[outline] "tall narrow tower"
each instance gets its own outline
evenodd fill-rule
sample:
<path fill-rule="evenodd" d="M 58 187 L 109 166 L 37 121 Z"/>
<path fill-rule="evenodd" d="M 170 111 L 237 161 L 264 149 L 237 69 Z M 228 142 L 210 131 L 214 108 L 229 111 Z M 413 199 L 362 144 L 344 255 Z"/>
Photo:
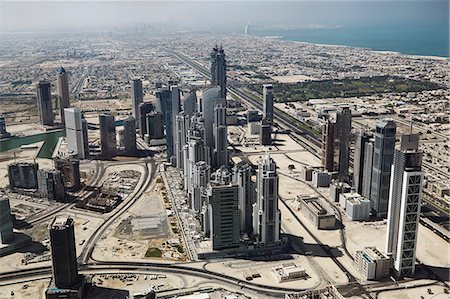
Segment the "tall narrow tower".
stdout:
<path fill-rule="evenodd" d="M 226 68 L 226 59 L 224 51 L 221 47 L 215 46 L 210 54 L 211 58 L 211 85 L 216 87 L 216 85 L 220 86 L 220 96 L 222 99 L 226 99 L 226 93 L 227 95 L 226 86 L 227 81 Z"/>
<path fill-rule="evenodd" d="M 260 243 L 269 244 L 280 241 L 280 225 L 281 215 L 278 206 L 278 189 L 279 183 L 276 168 L 276 164 L 272 158 L 268 155 L 266 155 L 258 162 L 257 185 L 257 190 L 256 203 L 254 204 L 253 215 L 253 231 Z"/>
<path fill-rule="evenodd" d="M 74 224 L 73 219 L 60 216 L 58 216 L 53 221 L 50 228 L 50 239 L 52 255 L 52 261 L 53 275 L 56 287 L 62 289 L 68 289 L 74 286 L 78 280 L 77 258 L 75 240 Z"/>
<path fill-rule="evenodd" d="M 114 115 L 107 113 L 103 113 L 99 115 L 100 132 L 101 150 L 101 155 L 105 158 L 110 158 L 116 155 L 117 146 L 116 137 L 116 132 Z"/>
<path fill-rule="evenodd" d="M 339 151 L 338 158 L 338 179 L 342 182 L 348 182 L 349 155 L 350 140 L 351 128 L 351 111 L 349 107 L 343 107 L 338 110 L 336 117 L 336 134 L 338 146 L 337 150 Z"/>
<path fill-rule="evenodd" d="M 221 98 L 220 91 L 220 86 L 214 86 L 204 91 L 202 97 L 202 113 L 204 121 L 204 126 L 205 134 L 204 139 L 205 145 L 208 149 L 208 156 L 214 156 L 212 155 L 214 148 L 214 130 L 213 128 L 215 115 L 214 112 L 216 106 L 221 104 L 225 107 L 225 102 L 223 98 Z"/>
<path fill-rule="evenodd" d="M 272 84 L 264 84 L 263 87 L 263 119 L 272 124 L 273 120 L 274 109 L 273 102 L 273 88 Z"/>
<path fill-rule="evenodd" d="M 391 174 L 391 167 L 393 160 L 396 137 L 396 123 L 392 120 L 386 119 L 379 122 L 376 127 L 373 157 L 372 177 L 370 197 L 371 207 L 378 217 L 386 218 L 387 214 L 389 194 L 389 185 Z"/>
<path fill-rule="evenodd" d="M 39 114 L 40 120 L 40 124 L 46 126 L 53 126 L 54 122 L 54 116 L 52 108 L 51 87 L 50 82 L 44 81 L 40 81 L 37 85 L 37 103 Z"/>
<path fill-rule="evenodd" d="M 418 150 L 419 134 L 402 135 L 400 149 L 395 151 L 390 182 L 389 207 L 388 213 L 387 236 L 386 253 L 393 256 L 394 264 L 394 269 L 398 277 L 409 277 L 414 276 L 416 252 L 418 223 L 420 216 L 420 210 L 423 174 L 421 169 L 422 157 L 422 152 Z"/>
<path fill-rule="evenodd" d="M 334 151 L 335 151 L 336 127 L 336 123 L 331 121 L 330 119 L 327 119 L 325 124 L 322 125 L 322 146 L 321 157 L 322 165 L 326 171 L 332 172 L 335 171 Z"/>
<path fill-rule="evenodd" d="M 132 106 L 132 115 L 137 121 L 140 117 L 139 112 L 139 106 L 143 101 L 142 81 L 138 78 L 135 78 L 130 81 L 131 88 Z M 139 127 L 139 123 L 138 121 L 138 125 Z"/>
<path fill-rule="evenodd" d="M 214 164 L 215 168 L 219 168 L 219 167 L 228 165 L 228 154 L 227 150 L 228 144 L 227 136 L 226 113 L 226 106 L 220 105 L 215 107 L 215 112 L 214 110 L 215 115 L 214 128 L 213 126 L 214 132 Z"/>
<path fill-rule="evenodd" d="M 0 194 L 0 244 L 4 244 L 12 242 L 14 240 L 13 227 L 13 221 L 11 213 L 9 199 L 7 196 L 3 195 Z"/>
<path fill-rule="evenodd" d="M 370 140 L 370 136 L 364 131 L 359 131 L 356 136 L 354 156 L 353 167 L 353 185 L 357 193 L 362 194 L 363 186 L 363 179 L 365 170 L 364 163 L 366 155 L 366 150 L 365 152 L 366 144 Z"/>
<path fill-rule="evenodd" d="M 66 123 L 66 138 L 69 152 L 77 155 L 81 159 L 85 159 L 88 151 L 85 147 L 86 145 L 83 127 L 83 124 L 81 112 L 78 108 L 65 108 L 64 112 Z"/>
<path fill-rule="evenodd" d="M 255 195 L 255 191 L 254 184 L 251 179 L 252 175 L 252 170 L 250 165 L 244 162 L 240 162 L 235 166 L 234 173 L 234 180 L 238 186 L 238 200 L 239 210 L 241 211 L 240 218 L 240 224 L 241 234 L 251 235 L 253 231 L 252 211 Z"/>
<path fill-rule="evenodd" d="M 58 95 L 59 101 L 59 106 L 61 121 L 61 123 L 65 125 L 65 118 L 64 109 L 69 107 L 70 104 L 69 99 L 69 94 L 68 77 L 66 72 L 64 68 L 62 67 L 61 67 L 58 69 L 57 80 Z"/>

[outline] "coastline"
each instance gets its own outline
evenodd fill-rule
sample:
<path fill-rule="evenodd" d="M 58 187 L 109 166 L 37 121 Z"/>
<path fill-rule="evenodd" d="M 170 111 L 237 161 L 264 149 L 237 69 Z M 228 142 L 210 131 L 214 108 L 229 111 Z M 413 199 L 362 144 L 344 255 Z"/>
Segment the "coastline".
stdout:
<path fill-rule="evenodd" d="M 331 47 L 336 47 L 349 48 L 360 49 L 380 54 L 397 55 L 408 57 L 415 59 L 429 59 L 441 61 L 449 61 L 450 57 L 440 56 L 426 55 L 414 54 L 410 54 L 397 51 L 387 50 L 378 50 L 365 47 L 351 46 L 347 45 L 333 44 L 318 43 L 303 41 L 284 39 L 283 36 L 260 36 L 254 35 L 254 37 L 272 40 L 276 40 L 286 42 L 314 45 L 318 46 Z"/>

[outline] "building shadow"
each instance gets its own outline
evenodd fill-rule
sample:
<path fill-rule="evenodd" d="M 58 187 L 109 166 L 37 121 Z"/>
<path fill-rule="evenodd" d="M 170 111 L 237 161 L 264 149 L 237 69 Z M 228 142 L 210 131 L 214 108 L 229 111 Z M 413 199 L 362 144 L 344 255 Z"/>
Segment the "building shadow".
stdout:
<path fill-rule="evenodd" d="M 130 298 L 130 294 L 129 291 L 125 290 L 109 288 L 101 286 L 89 284 L 87 284 L 85 289 L 85 293 L 83 295 L 83 299 L 122 299 Z"/>
<path fill-rule="evenodd" d="M 450 282 L 450 269 L 447 267 L 443 267 L 431 266 L 423 264 L 418 264 L 417 263 L 414 277 L 418 279 L 432 279 L 442 281 L 447 283 Z"/>
<path fill-rule="evenodd" d="M 325 244 L 305 243 L 303 238 L 301 237 L 289 234 L 285 234 L 289 239 L 290 245 L 292 249 L 292 253 L 316 257 L 329 257 L 333 256 L 338 257 L 344 256 L 342 252 L 339 248 L 329 246 Z"/>

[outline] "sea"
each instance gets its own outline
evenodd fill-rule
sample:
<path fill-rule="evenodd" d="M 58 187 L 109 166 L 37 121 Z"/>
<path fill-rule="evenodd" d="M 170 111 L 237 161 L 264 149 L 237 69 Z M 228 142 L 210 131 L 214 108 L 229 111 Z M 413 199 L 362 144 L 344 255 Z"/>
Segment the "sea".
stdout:
<path fill-rule="evenodd" d="M 426 56 L 449 57 L 449 30 L 448 26 L 431 26 L 407 26 L 377 27 L 369 28 L 353 27 L 301 29 L 253 29 L 251 34 L 256 36 L 277 38 L 283 40 L 305 42 L 318 44 L 337 45 L 365 48 L 373 50 L 399 52 L 403 54 Z"/>

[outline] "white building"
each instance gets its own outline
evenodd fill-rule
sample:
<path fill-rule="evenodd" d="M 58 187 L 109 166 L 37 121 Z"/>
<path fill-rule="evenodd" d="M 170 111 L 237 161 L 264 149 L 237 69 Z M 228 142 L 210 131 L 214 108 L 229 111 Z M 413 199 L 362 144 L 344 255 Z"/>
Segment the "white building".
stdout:
<path fill-rule="evenodd" d="M 84 140 L 81 112 L 78 108 L 65 108 L 64 113 L 66 125 L 66 138 L 69 152 L 77 155 L 81 159 L 86 159 L 86 154 L 87 149 L 85 149 L 86 143 Z"/>

